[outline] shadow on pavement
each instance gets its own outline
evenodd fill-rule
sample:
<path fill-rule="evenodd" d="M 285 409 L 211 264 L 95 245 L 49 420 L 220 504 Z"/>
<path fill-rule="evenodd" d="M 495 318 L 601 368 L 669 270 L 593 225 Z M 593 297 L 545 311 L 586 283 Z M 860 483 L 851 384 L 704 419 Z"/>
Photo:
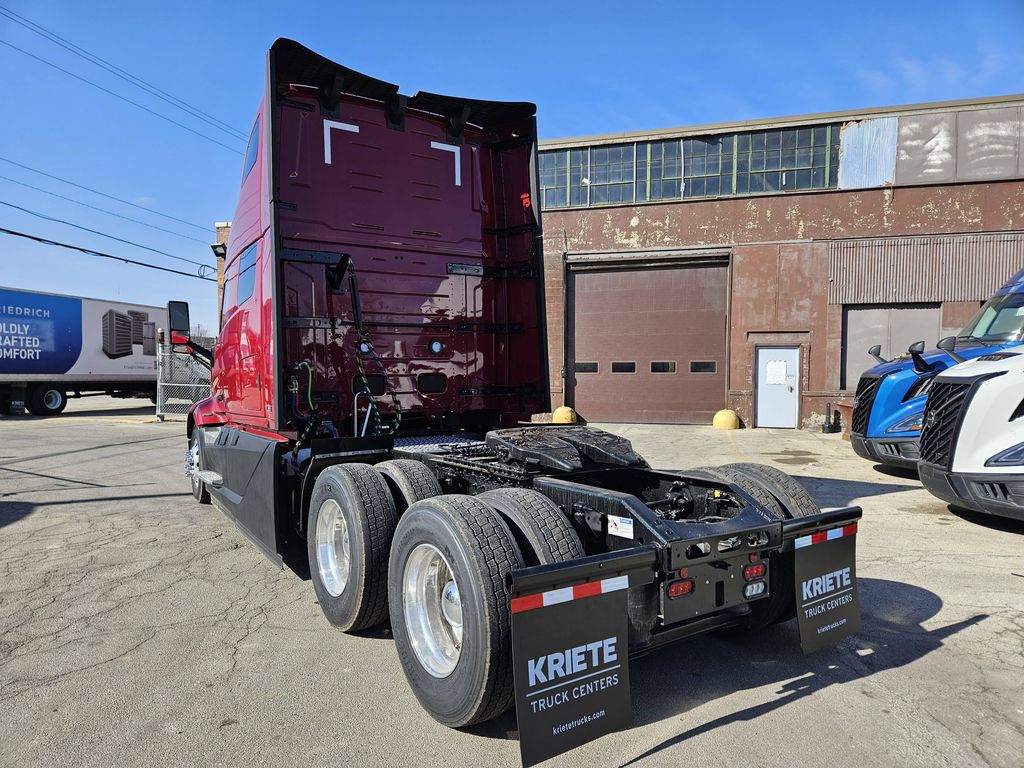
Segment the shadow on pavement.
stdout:
<path fill-rule="evenodd" d="M 36 418 L 59 418 L 61 419 L 83 417 L 112 416 L 151 416 L 155 418 L 156 414 L 155 406 L 148 402 L 144 404 L 114 408 L 94 408 L 86 410 L 80 410 L 66 411 L 57 416 L 51 417 L 33 417 Z"/>
<path fill-rule="evenodd" d="M 630 671 L 637 725 L 678 717 L 707 702 L 741 690 L 777 684 L 776 698 L 709 721 L 696 724 L 633 758 L 626 766 L 704 733 L 740 721 L 752 721 L 828 687 L 862 679 L 877 672 L 902 667 L 941 647 L 944 639 L 988 618 L 986 613 L 928 631 L 921 625 L 940 611 L 943 600 L 930 591 L 894 581 L 860 578 L 862 629 L 858 636 L 846 639 L 834 648 L 807 656 L 801 653 L 795 620 L 766 631 L 716 635 L 690 641 L 684 653 L 656 652 L 635 662 Z"/>
<path fill-rule="evenodd" d="M 26 517 L 34 511 L 36 505 L 26 502 L 22 502 L 0 501 L 0 529 L 18 521 Z"/>
<path fill-rule="evenodd" d="M 919 474 L 916 468 L 892 466 L 881 464 L 876 464 L 872 467 L 880 474 L 917 481 L 919 481 Z"/>
<path fill-rule="evenodd" d="M 1020 520 L 970 511 L 953 505 L 948 505 L 947 509 L 954 515 L 968 522 L 995 530 L 1006 532 L 1024 534 L 1024 520 Z"/>
<path fill-rule="evenodd" d="M 748 689 L 778 684 L 777 698 L 692 727 L 636 756 L 627 766 L 694 737 L 738 721 L 751 721 L 829 686 L 852 682 L 878 672 L 904 666 L 941 647 L 944 639 L 988 618 L 986 613 L 928 631 L 921 624 L 936 615 L 943 606 L 941 598 L 928 590 L 895 581 L 863 578 L 858 581 L 862 608 L 862 630 L 857 636 L 845 639 L 839 646 L 807 656 L 801 652 L 796 620 L 758 632 L 737 630 L 708 635 L 659 649 L 631 662 L 630 675 L 636 726 L 677 717 L 716 699 Z M 485 738 L 518 739 L 514 708 L 498 718 L 464 730 Z"/>
<path fill-rule="evenodd" d="M 908 485 L 904 484 L 880 483 L 839 478 L 829 478 L 814 476 L 793 475 L 808 491 L 821 507 L 849 506 L 853 500 L 921 489 L 921 484 Z"/>

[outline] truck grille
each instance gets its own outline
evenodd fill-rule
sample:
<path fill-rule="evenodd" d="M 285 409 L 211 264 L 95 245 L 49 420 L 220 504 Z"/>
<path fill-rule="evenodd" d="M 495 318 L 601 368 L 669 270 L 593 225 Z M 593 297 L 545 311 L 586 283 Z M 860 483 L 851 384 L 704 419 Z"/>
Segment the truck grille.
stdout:
<path fill-rule="evenodd" d="M 882 377 L 874 376 L 863 376 L 858 383 L 855 398 L 855 407 L 853 412 L 851 428 L 853 433 L 860 434 L 866 434 L 869 417 L 877 390 Z"/>
<path fill-rule="evenodd" d="M 921 457 L 923 461 L 942 466 L 950 466 L 956 435 L 961 414 L 968 398 L 973 382 L 960 383 L 936 381 L 930 390 L 925 410 L 921 438 Z"/>

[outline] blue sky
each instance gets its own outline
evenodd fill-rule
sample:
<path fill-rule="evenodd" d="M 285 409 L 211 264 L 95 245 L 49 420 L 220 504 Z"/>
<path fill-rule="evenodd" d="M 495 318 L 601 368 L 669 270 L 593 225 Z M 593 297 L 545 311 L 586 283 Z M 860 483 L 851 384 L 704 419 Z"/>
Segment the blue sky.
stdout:
<path fill-rule="evenodd" d="M 473 97 L 536 101 L 541 137 L 547 138 L 1024 92 L 1024 2 L 883 2 L 832 3 L 552 2 L 538 3 L 312 2 L 32 2 L 0 0 L 3 6 L 246 133 L 261 94 L 265 51 L 276 37 L 290 37 L 350 67 L 399 84 L 405 93 L 425 90 Z M 242 157 L 0 44 L 0 67 L 6 91 L 0 130 L 0 155 L 210 230 L 175 221 L 106 199 L 0 161 L 0 175 L 146 222 L 130 223 L 0 178 L 0 200 L 192 260 L 213 261 L 207 245 L 152 228 L 164 227 L 209 243 L 214 221 L 232 218 Z M 75 254 L 0 234 L 0 285 L 159 304 L 176 297 L 191 301 L 194 320 L 215 328 L 215 284 Z M 1 16 L 0 39 L 242 151 L 244 143 L 146 94 Z M 0 205 L 0 226 L 174 268 L 195 267 Z"/>

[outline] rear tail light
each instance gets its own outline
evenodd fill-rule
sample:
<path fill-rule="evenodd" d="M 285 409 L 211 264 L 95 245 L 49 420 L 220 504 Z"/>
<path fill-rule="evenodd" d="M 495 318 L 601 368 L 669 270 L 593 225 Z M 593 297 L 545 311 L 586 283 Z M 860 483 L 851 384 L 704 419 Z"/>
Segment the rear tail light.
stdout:
<path fill-rule="evenodd" d="M 673 599 L 693 593 L 694 585 L 693 579 L 686 579 L 670 582 L 667 587 L 667 594 L 670 599 Z"/>
<path fill-rule="evenodd" d="M 758 562 L 744 567 L 743 572 L 744 579 L 747 581 L 764 577 L 767 568 L 763 562 Z"/>

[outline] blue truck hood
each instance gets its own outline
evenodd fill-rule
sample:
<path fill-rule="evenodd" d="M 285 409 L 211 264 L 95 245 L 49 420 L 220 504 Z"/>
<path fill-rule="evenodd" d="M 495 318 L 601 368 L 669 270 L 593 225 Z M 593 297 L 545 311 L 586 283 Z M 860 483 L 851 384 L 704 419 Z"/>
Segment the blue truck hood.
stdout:
<path fill-rule="evenodd" d="M 877 365 L 864 372 L 865 376 L 883 377 L 876 390 L 865 434 L 868 438 L 917 437 L 921 429 L 892 429 L 899 423 L 923 415 L 927 393 L 907 399 L 907 395 L 915 383 L 922 377 L 930 377 L 956 364 L 946 352 L 936 348 L 924 352 L 922 356 L 933 368 L 928 373 L 920 374 L 914 370 L 912 361 L 908 356 Z M 955 350 L 962 358 L 971 359 L 1021 345 L 1019 341 L 1002 344 L 960 346 Z"/>

